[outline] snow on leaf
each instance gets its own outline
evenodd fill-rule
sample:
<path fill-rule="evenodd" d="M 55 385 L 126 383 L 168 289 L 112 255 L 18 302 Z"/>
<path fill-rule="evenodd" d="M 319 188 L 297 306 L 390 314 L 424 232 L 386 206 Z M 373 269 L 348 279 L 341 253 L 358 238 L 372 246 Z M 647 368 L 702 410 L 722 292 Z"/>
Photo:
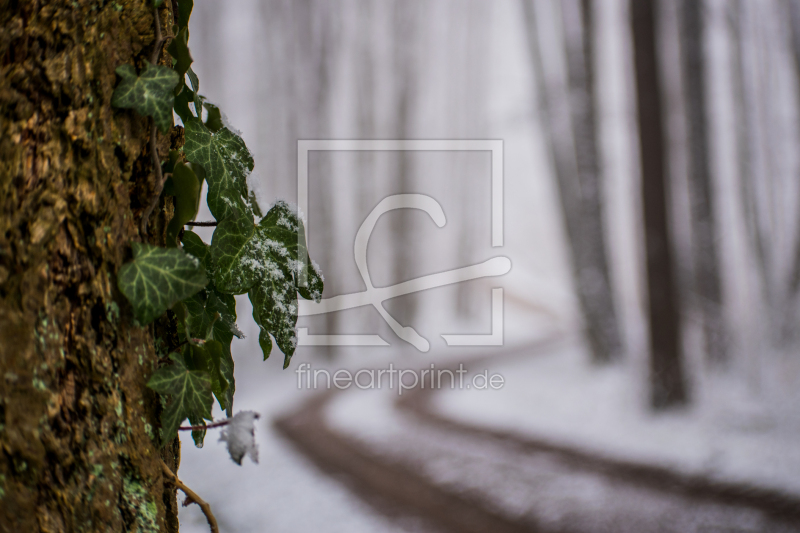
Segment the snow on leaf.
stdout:
<path fill-rule="evenodd" d="M 116 72 L 122 79 L 112 95 L 112 106 L 119 108 L 133 109 L 143 116 L 152 116 L 159 130 L 166 133 L 172 125 L 172 111 L 174 100 L 172 91 L 179 81 L 179 76 L 175 71 L 167 67 L 145 63 L 142 73 L 138 77 L 133 66 L 126 64 L 117 67 Z"/>
<path fill-rule="evenodd" d="M 260 416 L 258 413 L 250 411 L 241 411 L 233 417 L 229 419 L 229 423 L 222 429 L 219 440 L 227 443 L 227 448 L 232 460 L 241 466 L 243 456 L 248 455 L 254 463 L 258 463 L 258 449 L 255 440 L 255 422 Z"/>
<path fill-rule="evenodd" d="M 271 335 L 285 356 L 287 366 L 296 348 L 297 292 L 306 298 L 320 299 L 324 283 L 318 270 L 308 258 L 302 222 L 285 202 L 277 202 L 256 226 L 248 217 L 224 220 L 216 227 L 210 251 L 215 265 L 214 282 L 219 290 L 239 294 L 247 291 L 253 306 L 253 315 L 260 328 L 259 343 L 266 359 L 270 354 L 272 346 Z M 301 285 L 299 279 L 304 272 L 307 280 L 306 285 Z"/>
<path fill-rule="evenodd" d="M 163 248 L 143 243 L 133 242 L 133 260 L 122 267 L 118 275 L 118 285 L 121 291 L 131 303 L 136 320 L 143 326 L 150 323 L 179 301 L 193 295 L 203 289 L 208 282 L 204 268 L 197 259 L 176 248 Z"/>
<path fill-rule="evenodd" d="M 194 420 L 211 419 L 211 406 L 212 402 L 211 389 L 211 379 L 208 372 L 200 370 L 190 370 L 180 354 L 173 353 L 169 355 L 173 364 L 157 369 L 146 385 L 160 394 L 170 395 L 171 399 L 162 413 L 162 443 L 168 442 L 174 438 L 181 423 L 187 418 Z"/>
<path fill-rule="evenodd" d="M 207 201 L 213 216 L 219 221 L 233 217 L 247 216 L 251 218 L 258 210 L 248 189 L 247 178 L 254 168 L 253 158 L 242 139 L 228 129 L 224 127 L 213 133 L 199 118 L 190 118 L 186 121 L 184 153 L 189 161 L 200 165 L 205 169 L 208 183 Z"/>
<path fill-rule="evenodd" d="M 261 329 L 259 339 L 265 359 L 270 355 L 271 343 L 266 333 L 272 334 L 279 348 L 284 355 L 284 369 L 288 366 L 297 344 L 296 331 L 296 323 L 298 310 L 296 288 L 290 283 L 277 281 L 265 280 L 251 289 L 248 295 L 253 307 L 253 318 Z"/>

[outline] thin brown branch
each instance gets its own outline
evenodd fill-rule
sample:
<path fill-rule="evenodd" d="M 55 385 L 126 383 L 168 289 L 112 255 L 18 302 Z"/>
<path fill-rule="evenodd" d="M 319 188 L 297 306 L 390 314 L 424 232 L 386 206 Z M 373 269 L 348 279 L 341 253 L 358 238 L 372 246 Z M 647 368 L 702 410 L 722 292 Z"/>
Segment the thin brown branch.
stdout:
<path fill-rule="evenodd" d="M 181 431 L 198 431 L 221 427 L 228 425 L 230 421 L 230 419 L 220 421 L 205 425 L 191 426 L 184 426 L 177 428 Z"/>
<path fill-rule="evenodd" d="M 215 227 L 219 224 L 218 223 L 217 221 L 191 221 L 186 223 L 187 226 L 208 227 Z"/>
<path fill-rule="evenodd" d="M 212 533 L 219 533 L 217 522 L 211 510 L 210 505 L 206 502 L 179 480 L 166 463 L 162 460 L 162 472 L 169 482 L 182 491 L 187 497 L 183 504 L 185 506 L 194 503 L 199 505 L 207 520 Z"/>

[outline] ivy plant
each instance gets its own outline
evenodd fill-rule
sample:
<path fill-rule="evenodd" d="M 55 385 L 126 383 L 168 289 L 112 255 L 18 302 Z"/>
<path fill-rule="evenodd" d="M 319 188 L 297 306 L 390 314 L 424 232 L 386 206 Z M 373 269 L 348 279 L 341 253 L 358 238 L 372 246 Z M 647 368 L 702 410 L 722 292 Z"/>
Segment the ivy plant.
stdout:
<path fill-rule="evenodd" d="M 112 105 L 148 116 L 163 134 L 173 126 L 173 110 L 185 127 L 185 144 L 163 163 L 155 161 L 164 181 L 162 195 L 174 197 L 174 215 L 166 229 L 167 245 L 163 247 L 133 242 L 133 259 L 120 268 L 117 285 L 132 307 L 134 319 L 143 327 L 170 311 L 176 316 L 179 341 L 148 381 L 148 386 L 163 396 L 166 402 L 161 421 L 161 443 L 172 441 L 184 421 L 189 419 L 196 444 L 202 445 L 214 398 L 231 419 L 235 388 L 231 344 L 234 337 L 243 338 L 236 324 L 235 295 L 247 294 L 253 305 L 253 316 L 260 329 L 259 342 L 265 360 L 271 353 L 273 340 L 283 355 L 286 369 L 297 346 L 296 328 L 298 296 L 319 301 L 323 288 L 323 277 L 307 253 L 303 221 L 287 203 L 278 201 L 263 214 L 247 181 L 255 165 L 251 154 L 239 134 L 226 125 L 222 112 L 199 94 L 199 79 L 190 66 L 193 60 L 188 45 L 192 0 L 179 0 L 170 45 L 171 67 L 146 63 L 138 74 L 133 65 L 122 65 L 116 69 L 120 79 L 112 97 Z M 210 245 L 184 226 L 197 216 L 203 182 L 208 183 L 206 201 L 216 222 Z M 159 20 L 154 21 L 160 36 Z M 152 3 L 157 8 L 162 1 Z"/>

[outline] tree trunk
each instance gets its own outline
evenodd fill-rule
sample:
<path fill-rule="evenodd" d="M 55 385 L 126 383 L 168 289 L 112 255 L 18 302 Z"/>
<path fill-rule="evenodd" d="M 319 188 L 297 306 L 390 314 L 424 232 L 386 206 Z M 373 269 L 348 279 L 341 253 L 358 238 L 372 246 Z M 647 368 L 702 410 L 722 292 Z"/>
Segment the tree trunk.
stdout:
<path fill-rule="evenodd" d="M 657 409 L 685 404 L 688 399 L 683 370 L 681 327 L 677 287 L 673 257 L 673 246 L 669 234 L 668 207 L 669 192 L 666 169 L 663 112 L 657 47 L 655 0 L 633 0 L 631 10 L 636 90 L 644 216 L 647 284 L 649 296 L 648 310 L 650 355 L 650 397 L 652 406 Z"/>
<path fill-rule="evenodd" d="M 578 212 L 571 215 L 581 227 L 573 245 L 579 289 L 584 310 L 587 317 L 587 330 L 595 362 L 608 362 L 620 356 L 622 351 L 621 342 L 614 305 L 606 254 L 601 173 L 599 157 L 599 142 L 597 138 L 596 107 L 594 87 L 594 68 L 592 2 L 588 0 L 566 0 L 562 2 L 569 84 L 570 106 L 578 179 L 577 202 Z"/>
<path fill-rule="evenodd" d="M 162 479 L 162 456 L 173 469 L 177 469 L 178 440 L 160 451 L 157 432 L 160 402 L 144 385 L 158 363 L 151 330 L 133 326 L 130 310 L 116 286 L 116 272 L 128 257 L 131 240 L 140 240 L 138 218 L 154 187 L 149 141 L 149 122 L 130 111 L 113 110 L 110 103 L 116 80 L 115 67 L 133 63 L 139 69 L 154 44 L 153 10 L 148 2 L 26 1 L 5 0 L 0 11 L 0 118 L 0 349 L 0 530 L 5 532 L 120 531 L 178 531 L 176 491 Z M 152 234 L 163 236 L 167 206 L 163 200 L 150 225 Z M 172 28 L 170 2 L 160 10 L 163 28 Z M 165 159 L 171 139 L 161 135 L 157 147 Z"/>
<path fill-rule="evenodd" d="M 709 361 L 714 364 L 723 364 L 727 361 L 725 325 L 722 312 L 722 294 L 714 212 L 709 154 L 709 142 L 705 84 L 705 70 L 703 4 L 702 0 L 683 0 L 681 7 L 681 54 L 686 115 L 687 119 L 690 196 L 693 257 L 694 293 L 702 314 L 706 351 Z"/>
<path fill-rule="evenodd" d="M 568 79 L 565 83 L 547 78 L 541 53 L 534 2 L 523 0 L 529 46 L 539 93 L 539 109 L 544 119 L 543 129 L 553 160 L 570 248 L 577 291 L 593 361 L 605 364 L 621 355 L 622 349 L 614 305 L 605 246 L 605 235 L 602 208 L 602 193 L 596 124 L 594 91 L 592 6 L 588 0 L 566 0 L 562 3 L 567 57 Z M 565 100 L 563 94 L 567 88 L 570 100 Z"/>

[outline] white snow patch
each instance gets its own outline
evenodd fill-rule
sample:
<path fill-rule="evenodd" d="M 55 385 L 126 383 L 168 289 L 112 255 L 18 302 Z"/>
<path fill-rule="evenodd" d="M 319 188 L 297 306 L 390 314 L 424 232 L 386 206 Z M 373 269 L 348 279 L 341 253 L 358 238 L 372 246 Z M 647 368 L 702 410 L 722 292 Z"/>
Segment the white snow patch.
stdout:
<path fill-rule="evenodd" d="M 255 421 L 261 416 L 253 411 L 241 411 L 231 418 L 229 424 L 222 429 L 219 440 L 227 442 L 227 448 L 231 458 L 235 462 L 240 465 L 244 456 L 247 454 L 254 463 L 258 464 L 258 449 L 255 440 Z"/>

